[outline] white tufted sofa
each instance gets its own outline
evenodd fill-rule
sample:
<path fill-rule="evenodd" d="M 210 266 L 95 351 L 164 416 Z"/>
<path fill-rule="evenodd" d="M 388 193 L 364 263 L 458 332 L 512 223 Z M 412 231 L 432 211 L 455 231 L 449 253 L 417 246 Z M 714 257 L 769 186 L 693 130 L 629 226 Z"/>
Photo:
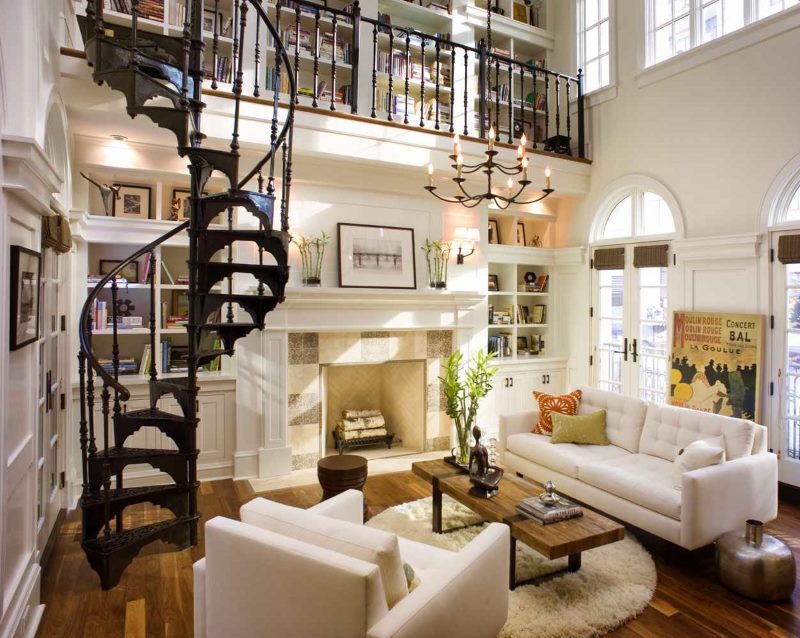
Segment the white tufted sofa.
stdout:
<path fill-rule="evenodd" d="M 536 410 L 500 417 L 500 449 L 504 467 L 539 482 L 554 481 L 559 491 L 592 507 L 690 550 L 707 545 L 725 532 L 743 527 L 745 519 L 773 520 L 777 515 L 778 468 L 776 455 L 767 452 L 767 428 L 749 421 L 670 406 L 662 406 L 588 387 L 578 386 L 582 393 L 579 415 L 605 409 L 609 446 L 552 444 L 548 436 L 530 433 L 538 417 Z M 724 436 L 726 455 L 725 463 L 683 473 L 681 490 L 673 486 L 673 461 L 681 449 L 694 440 Z"/>

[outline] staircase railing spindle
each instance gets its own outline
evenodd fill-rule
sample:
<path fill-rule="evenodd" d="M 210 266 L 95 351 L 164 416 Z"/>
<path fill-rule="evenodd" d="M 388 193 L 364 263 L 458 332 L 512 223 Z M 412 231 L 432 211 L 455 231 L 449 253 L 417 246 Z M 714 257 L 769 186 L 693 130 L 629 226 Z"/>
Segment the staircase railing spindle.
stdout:
<path fill-rule="evenodd" d="M 156 277 L 156 268 L 157 262 L 155 254 L 152 250 L 149 255 L 150 299 L 150 323 L 149 328 L 150 348 L 149 377 L 151 382 L 157 381 L 156 355 L 156 327 L 157 319 L 156 310 L 157 296 L 155 283 Z"/>
<path fill-rule="evenodd" d="M 317 109 L 318 105 L 319 89 L 319 66 L 320 44 L 320 13 L 318 10 L 315 14 L 315 34 L 314 41 L 313 64 L 313 93 L 312 106 Z"/>
<path fill-rule="evenodd" d="M 404 116 L 404 125 L 409 123 L 408 114 L 409 88 L 409 80 L 411 72 L 410 41 L 410 35 L 409 31 L 405 31 L 405 77 L 404 100 L 403 108 Z"/>
<path fill-rule="evenodd" d="M 336 108 L 335 104 L 336 92 L 336 74 L 338 27 L 338 18 L 336 13 L 333 13 L 332 18 L 332 48 L 331 71 L 331 87 L 330 110 L 335 112 Z"/>
<path fill-rule="evenodd" d="M 260 88 L 259 84 L 261 60 L 261 21 L 256 16 L 256 24 L 254 50 L 254 86 L 253 93 L 254 97 L 260 97 Z M 255 0 L 260 5 L 262 4 L 262 0 Z"/>
<path fill-rule="evenodd" d="M 513 135 L 514 107 L 514 96 L 513 65 L 510 61 L 508 64 L 508 132 L 507 143 L 512 144 L 514 140 Z"/>
<path fill-rule="evenodd" d="M 236 74 L 232 90 L 234 97 L 234 125 L 230 147 L 233 153 L 238 153 L 240 146 L 239 141 L 239 133 L 240 107 L 243 84 L 243 62 L 245 47 L 245 34 L 248 8 L 246 0 L 242 0 L 240 8 L 240 17 L 239 54 L 235 60 L 236 68 Z"/>
<path fill-rule="evenodd" d="M 464 52 L 463 66 L 464 68 L 464 90 L 463 94 L 464 112 L 464 122 L 463 133 L 466 137 L 469 132 L 468 123 L 469 103 L 468 60 L 469 58 L 467 49 L 465 47 Z"/>
<path fill-rule="evenodd" d="M 426 39 L 423 35 L 421 39 L 421 49 L 420 82 L 420 127 L 424 127 L 425 123 L 424 119 L 425 115 L 425 70 L 426 66 L 425 57 L 425 51 Z"/>
<path fill-rule="evenodd" d="M 454 130 L 455 110 L 454 112 L 455 96 L 456 56 L 456 47 L 451 44 L 450 49 L 451 54 L 450 59 L 450 113 L 449 132 L 453 134 Z M 465 120 L 466 118 L 466 110 L 465 112 Z"/>
<path fill-rule="evenodd" d="M 372 44 L 373 48 L 372 65 L 372 73 L 371 80 L 372 84 L 371 101 L 371 117 L 376 118 L 377 85 L 377 70 L 379 54 L 378 41 L 378 31 L 377 24 L 373 22 L 372 29 Z"/>
<path fill-rule="evenodd" d="M 86 375 L 86 355 L 81 351 L 78 352 L 78 365 L 80 413 L 79 424 L 79 437 L 81 453 L 82 487 L 82 496 L 88 493 L 88 425 L 86 410 L 87 412 Z"/>
<path fill-rule="evenodd" d="M 214 0 L 214 21 L 212 47 L 211 89 L 216 89 L 218 86 L 218 76 L 219 44 L 220 25 L 219 22 L 219 0 Z"/>
<path fill-rule="evenodd" d="M 394 62 L 394 33 L 393 29 L 389 28 L 389 46 L 388 71 L 389 75 L 388 80 L 388 102 L 387 106 L 388 116 L 388 121 L 392 121 L 395 110 L 393 90 Z"/>

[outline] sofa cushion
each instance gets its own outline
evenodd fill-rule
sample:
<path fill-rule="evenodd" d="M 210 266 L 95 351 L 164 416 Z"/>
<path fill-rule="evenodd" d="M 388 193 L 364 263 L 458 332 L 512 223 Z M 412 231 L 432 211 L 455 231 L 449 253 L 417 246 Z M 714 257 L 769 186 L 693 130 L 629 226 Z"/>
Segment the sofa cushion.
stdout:
<path fill-rule="evenodd" d="M 687 447 L 681 449 L 675 459 L 674 464 L 673 486 L 680 490 L 682 486 L 683 473 L 725 462 L 724 436 L 719 436 L 692 442 Z"/>
<path fill-rule="evenodd" d="M 554 412 L 551 414 L 553 429 L 550 442 L 553 444 L 572 443 L 580 444 L 609 445 L 606 433 L 606 426 L 605 411 L 601 410 L 591 414 L 572 416 Z"/>
<path fill-rule="evenodd" d="M 640 444 L 640 452 L 660 457 L 672 462 L 680 450 L 694 441 L 724 435 L 726 459 L 731 460 L 752 454 L 756 425 L 750 421 L 680 407 L 652 404 L 648 408 Z"/>
<path fill-rule="evenodd" d="M 551 417 L 552 412 L 570 415 L 577 414 L 578 409 L 581 398 L 581 390 L 575 390 L 565 395 L 552 395 L 537 391 L 532 392 L 538 405 L 539 418 L 533 429 L 533 433 L 551 435 L 553 427 Z"/>
<path fill-rule="evenodd" d="M 281 504 L 262 498 L 256 498 L 240 508 L 240 521 L 295 539 L 344 554 L 376 565 L 379 569 L 389 609 L 409 593 L 397 536 L 388 532 L 327 517 Z"/>
<path fill-rule="evenodd" d="M 673 464 L 661 458 L 644 454 L 630 454 L 619 458 L 583 465 L 579 468 L 579 478 L 584 482 L 607 492 L 676 520 L 680 520 L 681 508 L 681 492 L 673 488 Z"/>
<path fill-rule="evenodd" d="M 647 409 L 647 403 L 637 398 L 627 397 L 614 393 L 585 386 L 578 386 L 582 393 L 582 397 L 578 410 L 579 415 L 589 414 L 601 410 L 606 410 L 606 434 L 611 444 L 622 448 L 633 453 L 639 452 L 639 443 Z"/>
<path fill-rule="evenodd" d="M 627 451 L 612 445 L 582 445 L 567 443 L 554 445 L 550 443 L 550 437 L 531 433 L 522 433 L 509 436 L 506 442 L 506 450 L 532 462 L 577 479 L 579 475 L 579 468 L 583 465 L 600 461 L 619 458 L 629 455 Z"/>

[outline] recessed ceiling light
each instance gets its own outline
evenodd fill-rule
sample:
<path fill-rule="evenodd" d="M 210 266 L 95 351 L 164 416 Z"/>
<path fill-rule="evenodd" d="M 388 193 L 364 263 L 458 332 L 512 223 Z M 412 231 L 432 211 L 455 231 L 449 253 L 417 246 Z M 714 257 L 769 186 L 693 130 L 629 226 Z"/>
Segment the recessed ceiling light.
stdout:
<path fill-rule="evenodd" d="M 128 138 L 126 136 L 118 134 L 113 134 L 109 136 L 113 139 L 117 141 L 126 141 Z"/>

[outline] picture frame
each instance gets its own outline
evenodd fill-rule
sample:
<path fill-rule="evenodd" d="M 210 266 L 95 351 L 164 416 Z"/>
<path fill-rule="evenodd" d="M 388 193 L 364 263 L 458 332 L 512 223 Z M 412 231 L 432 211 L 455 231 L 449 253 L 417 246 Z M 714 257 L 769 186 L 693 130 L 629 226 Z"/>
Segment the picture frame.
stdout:
<path fill-rule="evenodd" d="M 527 246 L 524 222 L 517 222 L 516 231 L 516 240 L 518 246 Z"/>
<path fill-rule="evenodd" d="M 498 275 L 494 274 L 488 274 L 488 291 L 499 291 L 499 282 Z"/>
<path fill-rule="evenodd" d="M 190 215 L 190 204 L 189 200 L 191 193 L 190 189 L 178 188 L 173 188 L 171 201 L 170 204 L 170 220 L 175 221 L 183 221 L 189 219 Z"/>
<path fill-rule="evenodd" d="M 526 336 L 517 336 L 517 353 L 520 354 L 520 353 L 525 354 L 528 352 L 528 340 Z"/>
<path fill-rule="evenodd" d="M 39 326 L 41 259 L 40 253 L 21 246 L 14 245 L 10 247 L 10 333 L 9 350 L 14 351 L 37 341 L 39 337 Z"/>
<path fill-rule="evenodd" d="M 181 290 L 172 290 L 171 306 L 172 316 L 189 316 L 189 309 L 188 292 Z"/>
<path fill-rule="evenodd" d="M 498 223 L 496 219 L 488 219 L 488 244 L 500 244 L 500 239 Z"/>
<path fill-rule="evenodd" d="M 416 289 L 416 268 L 414 232 L 413 228 L 346 223 L 337 223 L 337 230 L 339 261 L 339 286 L 343 288 Z"/>
<path fill-rule="evenodd" d="M 112 215 L 116 217 L 138 219 L 152 219 L 152 189 L 148 186 L 115 183 L 114 187 L 119 188 L 118 197 L 114 199 Z"/>
<path fill-rule="evenodd" d="M 514 3 L 513 8 L 513 19 L 517 21 L 527 24 L 529 23 L 529 14 L 528 9 L 525 4 L 519 3 Z"/>
<path fill-rule="evenodd" d="M 139 283 L 139 261 L 133 261 L 125 267 L 119 276 L 125 278 L 130 283 Z M 99 274 L 102 276 L 109 274 L 114 268 L 124 260 L 101 259 L 99 262 Z"/>
<path fill-rule="evenodd" d="M 212 34 L 215 32 L 215 17 L 216 19 L 216 23 L 222 30 L 223 17 L 221 12 L 217 13 L 210 9 L 204 8 L 203 13 L 203 31 Z"/>

